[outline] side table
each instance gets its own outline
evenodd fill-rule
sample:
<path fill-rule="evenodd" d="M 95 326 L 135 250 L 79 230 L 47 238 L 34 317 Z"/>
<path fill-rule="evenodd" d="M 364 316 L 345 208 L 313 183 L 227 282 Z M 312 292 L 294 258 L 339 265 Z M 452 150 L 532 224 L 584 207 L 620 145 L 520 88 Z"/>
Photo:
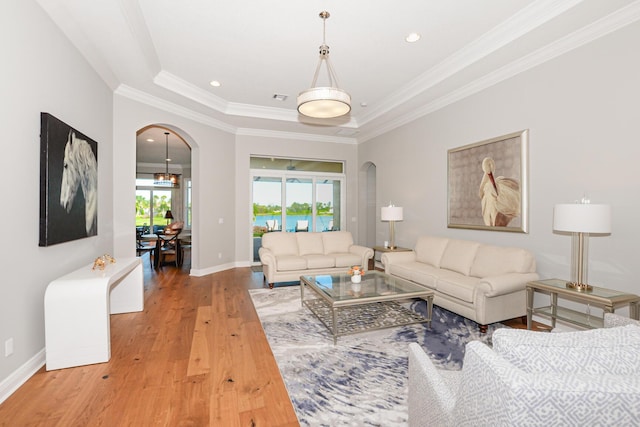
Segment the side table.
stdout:
<path fill-rule="evenodd" d="M 377 252 L 383 253 L 390 252 L 405 252 L 413 250 L 409 248 L 397 247 L 393 249 L 383 246 L 374 246 L 372 249 L 374 250 L 374 254 L 373 258 L 369 260 L 369 264 L 368 269 L 371 270 L 375 269 L 376 255 Z"/>
<path fill-rule="evenodd" d="M 640 311 L 639 310 L 640 296 L 618 291 L 594 286 L 592 291 L 579 291 L 575 289 L 566 287 L 567 280 L 553 279 L 529 282 L 526 286 L 527 304 L 527 329 L 531 329 L 532 323 L 532 318 L 534 314 L 550 318 L 552 323 L 552 327 L 556 327 L 556 320 L 560 320 L 586 328 L 603 328 L 603 317 L 590 315 L 590 307 L 593 306 L 601 309 L 605 312 L 613 313 L 615 308 L 628 304 L 631 318 L 639 320 Z M 557 305 L 559 296 L 563 299 L 587 305 L 586 313 Z M 550 294 L 550 305 L 533 308 L 534 292 Z"/>

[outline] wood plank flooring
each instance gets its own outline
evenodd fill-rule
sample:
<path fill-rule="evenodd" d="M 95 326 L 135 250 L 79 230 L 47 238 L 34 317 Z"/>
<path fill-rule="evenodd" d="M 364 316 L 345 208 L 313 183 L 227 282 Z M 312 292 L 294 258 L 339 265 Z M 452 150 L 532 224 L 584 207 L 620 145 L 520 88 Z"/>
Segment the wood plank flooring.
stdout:
<path fill-rule="evenodd" d="M 0 406 L 0 426 L 290 426 L 297 426 L 298 422 L 292 405 L 247 290 L 263 286 L 261 273 L 254 273 L 248 268 L 239 268 L 201 277 L 189 277 L 187 263 L 180 269 L 167 266 L 158 271 L 149 268 L 148 253 L 143 260 L 145 279 L 145 308 L 143 312 L 111 315 L 111 360 L 106 363 L 47 372 L 42 368 Z"/>

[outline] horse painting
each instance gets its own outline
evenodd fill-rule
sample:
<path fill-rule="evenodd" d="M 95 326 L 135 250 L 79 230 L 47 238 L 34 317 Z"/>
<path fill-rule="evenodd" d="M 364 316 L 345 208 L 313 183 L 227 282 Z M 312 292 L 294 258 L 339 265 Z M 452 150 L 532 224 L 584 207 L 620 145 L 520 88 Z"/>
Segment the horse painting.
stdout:
<path fill-rule="evenodd" d="M 64 151 L 64 155 L 61 188 L 60 191 L 60 204 L 68 214 L 71 210 L 79 188 L 81 187 L 85 202 L 85 224 L 87 236 L 97 235 L 97 160 L 89 144 L 86 140 L 79 138 L 73 130 L 70 129 Z"/>

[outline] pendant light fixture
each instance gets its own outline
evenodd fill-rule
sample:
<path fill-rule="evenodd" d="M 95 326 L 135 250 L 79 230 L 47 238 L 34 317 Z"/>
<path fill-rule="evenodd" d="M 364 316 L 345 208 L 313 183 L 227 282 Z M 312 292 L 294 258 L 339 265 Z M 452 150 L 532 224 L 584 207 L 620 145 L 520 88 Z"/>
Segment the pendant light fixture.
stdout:
<path fill-rule="evenodd" d="M 168 165 L 170 160 L 168 153 L 168 140 L 169 132 L 165 132 L 166 140 L 166 150 L 165 163 L 166 167 L 165 172 L 154 173 L 154 183 L 155 185 L 172 187 L 177 189 L 179 186 L 179 175 L 169 173 L 168 169 Z"/>
<path fill-rule="evenodd" d="M 337 78 L 329 57 L 329 46 L 326 45 L 325 37 L 326 31 L 326 21 L 330 16 L 329 12 L 324 11 L 319 14 L 323 21 L 323 42 L 319 49 L 320 57 L 310 89 L 300 92 L 297 99 L 299 113 L 309 117 L 318 118 L 332 118 L 342 116 L 350 112 L 351 108 L 351 98 L 349 94 L 339 88 Z M 316 87 L 319 73 L 324 62 L 327 70 L 329 87 Z"/>

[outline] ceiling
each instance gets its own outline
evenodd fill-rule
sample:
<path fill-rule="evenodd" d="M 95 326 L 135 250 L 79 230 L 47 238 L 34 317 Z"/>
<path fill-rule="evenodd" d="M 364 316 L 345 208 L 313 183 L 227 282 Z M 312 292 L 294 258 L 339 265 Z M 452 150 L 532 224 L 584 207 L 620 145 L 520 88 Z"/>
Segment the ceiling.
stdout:
<path fill-rule="evenodd" d="M 301 140 L 359 143 L 407 123 L 609 33 L 640 18 L 640 1 L 627 0 L 368 0 L 333 1 L 329 0 L 231 1 L 199 0 L 106 0 L 98 2 L 82 0 L 36 0 L 115 92 L 237 134 L 290 136 Z M 352 96 L 352 111 L 348 116 L 329 120 L 312 120 L 296 113 L 296 95 L 310 86 L 318 60 L 318 47 L 322 41 L 322 21 L 317 14 L 325 9 L 332 15 L 326 22 L 326 41 L 331 49 L 330 56 L 341 87 Z M 421 34 L 421 40 L 408 44 L 404 38 L 413 31 Z M 164 142 L 163 128 L 153 138 Z M 209 83 L 217 79 L 222 85 L 214 89 Z M 273 95 L 287 95 L 286 101 L 274 99 Z"/>

